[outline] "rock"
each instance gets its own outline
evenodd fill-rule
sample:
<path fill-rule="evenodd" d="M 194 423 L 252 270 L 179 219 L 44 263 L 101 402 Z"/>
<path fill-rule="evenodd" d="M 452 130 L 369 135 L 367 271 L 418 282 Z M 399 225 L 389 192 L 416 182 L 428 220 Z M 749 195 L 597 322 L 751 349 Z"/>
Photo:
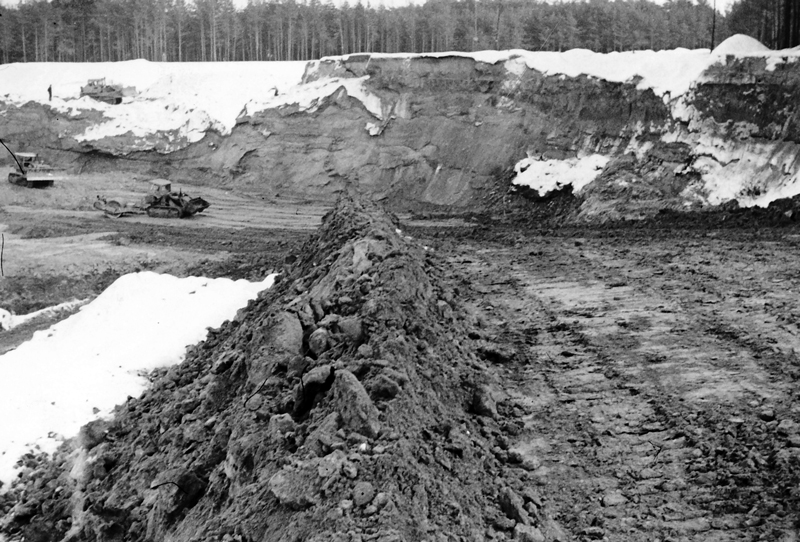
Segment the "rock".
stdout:
<path fill-rule="evenodd" d="M 353 243 L 353 256 L 352 263 L 354 272 L 358 274 L 362 274 L 373 265 L 369 257 L 372 252 L 376 252 L 376 247 L 381 247 L 377 251 L 379 253 L 383 253 L 385 249 L 383 247 L 383 242 L 370 239 L 359 239 Z"/>
<path fill-rule="evenodd" d="M 492 363 L 510 363 L 515 358 L 515 353 L 513 349 L 488 341 L 481 341 L 481 343 L 478 347 L 477 351 L 480 357 Z"/>
<path fill-rule="evenodd" d="M 296 425 L 290 414 L 277 414 L 271 417 L 269 421 L 269 426 L 270 428 L 282 433 L 290 432 L 295 430 Z"/>
<path fill-rule="evenodd" d="M 531 502 L 537 506 L 538 508 L 542 508 L 543 504 L 541 497 L 538 491 L 533 488 L 528 486 L 523 489 L 522 495 L 523 499 L 527 502 Z"/>
<path fill-rule="evenodd" d="M 239 352 L 230 351 L 226 352 L 215 361 L 212 367 L 211 372 L 213 374 L 220 374 L 228 370 L 232 366 L 235 361 L 239 359 L 240 355 Z"/>
<path fill-rule="evenodd" d="M 787 440 L 788 442 L 789 447 L 796 448 L 800 448 L 800 434 L 794 434 L 789 436 Z"/>
<path fill-rule="evenodd" d="M 362 358 L 372 358 L 374 354 L 374 350 L 369 344 L 363 344 L 358 347 L 357 352 L 358 356 Z"/>
<path fill-rule="evenodd" d="M 304 444 L 306 448 L 310 450 L 318 456 L 322 456 L 328 453 L 335 442 L 339 440 L 336 436 L 336 432 L 338 429 L 340 416 L 337 412 L 333 412 L 326 416 L 323 420 L 309 435 Z"/>
<path fill-rule="evenodd" d="M 453 311 L 449 303 L 443 300 L 439 300 L 437 303 L 437 309 L 440 315 L 444 320 L 449 321 L 453 319 Z"/>
<path fill-rule="evenodd" d="M 493 519 L 493 526 L 497 529 L 505 531 L 509 531 L 515 528 L 516 521 L 512 519 L 505 516 L 499 516 Z"/>
<path fill-rule="evenodd" d="M 512 489 L 508 487 L 501 490 L 498 499 L 498 503 L 502 511 L 510 518 L 519 523 L 530 524 L 530 518 L 527 512 L 524 508 L 524 500 Z"/>
<path fill-rule="evenodd" d="M 356 506 L 363 507 L 372 501 L 375 496 L 375 490 L 372 484 L 365 481 L 363 481 L 356 484 L 353 490 L 353 500 Z"/>
<path fill-rule="evenodd" d="M 603 506 L 614 506 L 624 504 L 628 502 L 628 500 L 619 490 L 613 490 L 608 492 L 603 496 L 601 501 Z"/>
<path fill-rule="evenodd" d="M 329 343 L 329 332 L 324 328 L 318 328 L 309 336 L 308 341 L 309 350 L 316 356 L 318 356 L 328 349 Z"/>
<path fill-rule="evenodd" d="M 332 367 L 330 364 L 326 364 L 315 367 L 307 372 L 302 378 L 304 387 L 323 387 L 330 377 Z"/>
<path fill-rule="evenodd" d="M 296 314 L 284 311 L 276 315 L 277 322 L 273 330 L 273 339 L 272 343 L 279 351 L 283 351 L 287 353 L 296 354 L 301 352 L 303 340 L 303 330 L 299 319 Z"/>
<path fill-rule="evenodd" d="M 380 492 L 375 496 L 374 503 L 377 508 L 381 509 L 388 504 L 389 500 L 388 494 L 384 492 Z"/>
<path fill-rule="evenodd" d="M 369 387 L 370 395 L 374 398 L 387 400 L 392 399 L 400 393 L 401 389 L 398 383 L 383 374 L 380 374 L 370 382 Z"/>
<path fill-rule="evenodd" d="M 777 426 L 776 430 L 780 435 L 786 436 L 798 433 L 798 424 L 794 421 L 790 419 L 783 419 Z"/>
<path fill-rule="evenodd" d="M 102 420 L 94 420 L 81 427 L 78 436 L 78 444 L 86 450 L 90 450 L 105 440 L 107 434 L 110 426 L 110 422 Z"/>
<path fill-rule="evenodd" d="M 310 358 L 299 355 L 293 356 L 287 365 L 287 369 L 286 376 L 290 378 L 302 375 L 308 368 L 313 362 Z"/>
<path fill-rule="evenodd" d="M 373 515 L 378 512 L 378 508 L 374 505 L 370 505 L 365 508 L 363 512 L 364 516 L 369 516 Z"/>
<path fill-rule="evenodd" d="M 472 408 L 475 413 L 482 416 L 486 416 L 495 419 L 498 415 L 496 402 L 492 394 L 492 389 L 487 385 L 483 384 L 476 387 L 473 394 L 472 403 Z"/>
<path fill-rule="evenodd" d="M 595 526 L 591 526 L 582 530 L 581 533 L 584 537 L 593 540 L 600 540 L 604 539 L 605 535 L 605 530 L 600 527 Z"/>
<path fill-rule="evenodd" d="M 523 542 L 544 542 L 545 538 L 541 531 L 537 528 L 529 525 L 525 525 L 518 523 L 514 528 L 514 539 Z"/>
<path fill-rule="evenodd" d="M 770 422 L 775 420 L 775 410 L 768 408 L 763 408 L 759 413 L 759 417 L 766 422 Z"/>
<path fill-rule="evenodd" d="M 339 474 L 342 470 L 342 468 L 347 461 L 346 456 L 343 451 L 337 450 L 322 458 L 319 462 L 317 468 L 318 475 L 322 478 L 327 478 Z"/>
<path fill-rule="evenodd" d="M 290 414 L 278 414 L 273 416 L 269 419 L 268 426 L 268 433 L 273 440 L 280 438 L 283 434 L 295 431 L 296 425 Z"/>
<path fill-rule="evenodd" d="M 170 514 L 186 508 L 190 508 L 196 504 L 205 490 L 205 483 L 193 473 L 183 469 L 168 469 L 159 473 L 150 485 L 150 489 L 160 491 L 160 496 L 156 499 L 162 511 Z"/>
<path fill-rule="evenodd" d="M 268 484 L 269 489 L 279 501 L 283 505 L 293 509 L 304 509 L 317 503 L 316 486 L 309 481 L 302 471 L 292 470 L 288 470 L 285 468 L 275 474 L 269 479 Z"/>
<path fill-rule="evenodd" d="M 336 371 L 336 376 L 332 387 L 334 400 L 342 419 L 342 424 L 347 428 L 370 438 L 376 438 L 380 428 L 379 413 L 366 391 L 355 375 L 347 370 Z"/>
<path fill-rule="evenodd" d="M 362 319 L 355 317 L 347 317 L 342 319 L 337 323 L 340 330 L 350 342 L 357 343 L 361 342 L 363 338 L 363 328 Z"/>
<path fill-rule="evenodd" d="M 342 472 L 347 478 L 354 479 L 358 476 L 358 471 L 357 467 L 353 462 L 348 460 L 342 466 Z"/>

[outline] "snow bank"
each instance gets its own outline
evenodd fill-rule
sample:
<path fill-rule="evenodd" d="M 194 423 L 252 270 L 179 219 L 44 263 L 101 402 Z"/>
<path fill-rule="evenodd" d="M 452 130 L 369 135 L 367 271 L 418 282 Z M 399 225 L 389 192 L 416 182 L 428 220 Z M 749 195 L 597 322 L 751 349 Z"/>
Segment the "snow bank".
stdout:
<path fill-rule="evenodd" d="M 6 485 L 14 478 L 14 464 L 27 450 L 36 449 L 50 453 L 55 450 L 63 438 L 75 436 L 81 426 L 97 417 L 110 414 L 114 406 L 125 401 L 128 396 L 137 396 L 145 389 L 147 381 L 141 374 L 148 371 L 181 362 L 186 346 L 203 340 L 209 327 L 217 327 L 273 283 L 274 275 L 258 283 L 197 277 L 181 278 L 149 272 L 124 275 L 77 313 L 44 331 L 37 332 L 30 341 L 0 357 L 0 419 L 4 425 L 0 437 L 0 480 Z"/>
<path fill-rule="evenodd" d="M 762 54 L 769 53 L 772 51 L 753 37 L 741 34 L 737 34 L 728 38 L 721 43 L 714 49 L 712 54 L 716 56 L 721 56 L 731 54 L 737 55 L 740 54 Z"/>
<path fill-rule="evenodd" d="M 578 193 L 598 176 L 610 159 L 606 156 L 594 154 L 586 157 L 561 160 L 542 160 L 530 157 L 522 160 L 515 165 L 516 177 L 512 180 L 513 185 L 526 186 L 537 191 L 539 195 L 543 196 L 551 192 L 571 185 L 574 193 Z"/>
<path fill-rule="evenodd" d="M 207 130 L 214 129 L 225 135 L 230 132 L 246 102 L 285 93 L 292 87 L 300 83 L 306 62 L 155 63 L 141 60 L 113 63 L 42 63 L 12 64 L 0 66 L 0 96 L 13 103 L 48 102 L 47 88 L 52 84 L 53 98 L 50 104 L 53 108 L 71 116 L 79 115 L 82 110 L 99 110 L 109 120 L 91 128 L 79 140 L 92 140 L 128 133 L 140 137 L 160 131 L 175 131 L 193 141 L 201 139 Z M 104 78 L 109 83 L 136 88 L 136 96 L 124 98 L 121 105 L 110 105 L 85 97 L 80 99 L 80 89 L 89 79 Z"/>
<path fill-rule="evenodd" d="M 333 95 L 338 89 L 343 87 L 351 97 L 358 99 L 370 113 L 378 119 L 382 119 L 382 104 L 379 97 L 370 93 L 364 85 L 369 76 L 358 78 L 351 78 L 343 79 L 339 78 L 323 79 L 295 87 L 290 92 L 265 99 L 253 99 L 246 104 L 243 111 L 243 115 L 250 115 L 260 110 L 288 105 L 297 105 L 302 111 L 314 112 L 322 102 L 323 98 Z"/>

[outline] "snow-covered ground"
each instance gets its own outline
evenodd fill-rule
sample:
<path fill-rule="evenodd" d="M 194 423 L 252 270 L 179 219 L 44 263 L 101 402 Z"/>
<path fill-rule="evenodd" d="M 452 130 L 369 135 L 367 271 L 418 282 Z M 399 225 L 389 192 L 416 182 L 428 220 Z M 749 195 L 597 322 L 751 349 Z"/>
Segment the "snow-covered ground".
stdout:
<path fill-rule="evenodd" d="M 197 277 L 181 278 L 148 272 L 123 275 L 93 301 L 81 307 L 79 312 L 43 331 L 37 332 L 32 339 L 0 357 L 0 478 L 6 489 L 15 475 L 15 465 L 19 458 L 31 449 L 51 453 L 66 438 L 75 436 L 82 425 L 98 417 L 106 416 L 129 396 L 138 396 L 147 386 L 146 371 L 182 362 L 186 346 L 203 340 L 209 327 L 218 327 L 274 282 L 274 274 L 259 283 Z"/>
<path fill-rule="evenodd" d="M 306 62 L 159 63 L 136 60 L 116 63 L 41 63 L 11 64 L 0 66 L 0 98 L 15 103 L 35 102 L 48 103 L 48 87 L 52 88 L 53 99 L 49 103 L 54 109 L 76 117 L 83 110 L 100 110 L 108 120 L 87 130 L 79 139 L 92 140 L 129 133 L 139 137 L 159 131 L 176 131 L 190 141 L 198 141 L 211 129 L 228 134 L 248 102 L 254 100 L 264 103 L 281 101 L 287 90 L 300 83 Z M 88 79 L 106 78 L 106 83 L 135 88 L 135 96 L 124 98 L 122 105 L 110 105 L 79 95 Z"/>

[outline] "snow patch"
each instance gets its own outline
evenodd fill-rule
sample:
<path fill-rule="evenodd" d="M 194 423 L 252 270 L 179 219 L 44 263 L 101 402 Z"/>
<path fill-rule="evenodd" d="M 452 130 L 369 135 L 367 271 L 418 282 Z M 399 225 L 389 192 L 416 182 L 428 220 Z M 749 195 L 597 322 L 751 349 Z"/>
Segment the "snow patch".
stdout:
<path fill-rule="evenodd" d="M 244 107 L 243 115 L 250 115 L 267 109 L 288 106 L 296 106 L 300 111 L 314 112 L 323 104 L 324 99 L 335 94 L 338 90 L 343 88 L 349 96 L 360 101 L 371 114 L 379 120 L 383 120 L 383 106 L 379 97 L 369 92 L 364 84 L 369 77 L 365 76 L 360 78 L 336 78 L 324 79 L 305 84 L 292 87 L 284 94 L 263 99 L 256 99 L 248 101 Z"/>
<path fill-rule="evenodd" d="M 0 417 L 3 421 L 3 430 L 0 434 L 0 479 L 7 489 L 14 476 L 16 461 L 31 449 L 52 453 L 63 439 L 75 436 L 82 425 L 100 416 L 110 416 L 115 405 L 124 402 L 128 396 L 138 396 L 148 385 L 142 373 L 181 362 L 187 346 L 205 339 L 208 327 L 218 327 L 226 320 L 233 318 L 239 309 L 273 283 L 275 275 L 271 275 L 261 282 L 197 277 L 181 278 L 148 272 L 123 275 L 92 302 L 83 306 L 79 312 L 45 330 L 35 333 L 31 340 L 0 357 Z"/>
<path fill-rule="evenodd" d="M 529 157 L 518 162 L 515 166 L 516 177 L 512 181 L 513 185 L 525 186 L 538 191 L 539 197 L 571 185 L 574 193 L 578 193 L 600 174 L 610 159 L 606 156 L 594 154 L 580 158 L 573 158 L 562 160 L 545 160 Z"/>
<path fill-rule="evenodd" d="M 737 34 L 728 38 L 721 43 L 713 50 L 712 54 L 718 56 L 722 56 L 731 54 L 735 55 L 754 54 L 760 54 L 772 51 L 753 37 L 742 34 Z"/>

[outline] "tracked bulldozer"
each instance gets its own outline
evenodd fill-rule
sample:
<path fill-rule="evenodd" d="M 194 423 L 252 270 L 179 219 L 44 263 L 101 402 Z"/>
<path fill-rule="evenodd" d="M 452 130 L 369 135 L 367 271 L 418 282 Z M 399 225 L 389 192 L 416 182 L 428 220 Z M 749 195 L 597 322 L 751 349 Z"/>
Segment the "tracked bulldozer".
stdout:
<path fill-rule="evenodd" d="M 81 97 L 86 96 L 113 105 L 122 103 L 123 93 L 122 88 L 118 85 L 107 83 L 104 77 L 98 79 L 90 79 L 86 85 L 81 87 L 80 94 Z"/>
<path fill-rule="evenodd" d="M 38 156 L 36 153 L 24 152 L 12 152 L 4 142 L 0 139 L 0 144 L 2 144 L 11 155 L 18 169 L 17 171 L 11 171 L 8 176 L 8 181 L 13 184 L 20 186 L 31 188 L 44 188 L 52 186 L 56 180 L 61 180 L 64 178 L 57 175 L 57 168 L 45 164 L 38 160 Z"/>
<path fill-rule="evenodd" d="M 93 205 L 95 209 L 103 211 L 107 217 L 118 218 L 126 215 L 145 214 L 151 217 L 164 218 L 186 218 L 201 212 L 210 206 L 209 202 L 199 197 L 191 197 L 181 191 L 172 191 L 170 182 L 164 179 L 155 179 L 151 181 L 151 193 L 143 197 L 140 201 L 132 203 L 117 199 L 106 198 L 98 195 Z"/>

